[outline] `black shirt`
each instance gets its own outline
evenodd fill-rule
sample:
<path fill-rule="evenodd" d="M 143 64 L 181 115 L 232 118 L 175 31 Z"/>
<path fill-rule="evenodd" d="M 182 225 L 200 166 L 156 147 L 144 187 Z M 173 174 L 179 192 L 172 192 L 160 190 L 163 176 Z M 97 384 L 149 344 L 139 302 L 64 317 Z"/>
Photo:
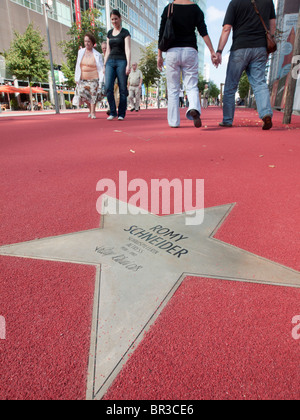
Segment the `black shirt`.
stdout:
<path fill-rule="evenodd" d="M 113 36 L 113 29 L 108 32 L 107 37 L 109 40 L 109 44 L 111 52 L 110 53 L 109 58 L 113 59 L 117 59 L 126 60 L 125 47 L 125 38 L 126 38 L 131 35 L 130 34 L 128 30 L 123 28 L 122 28 L 121 32 L 116 36 Z"/>
<path fill-rule="evenodd" d="M 171 44 L 170 48 L 177 47 L 190 47 L 194 48 L 198 51 L 195 29 L 197 28 L 199 32 L 202 37 L 208 35 L 207 28 L 205 23 L 204 14 L 198 5 L 194 4 L 188 5 L 174 4 L 173 25 L 175 35 L 175 39 Z M 168 13 L 168 5 L 164 10 L 162 16 L 160 29 L 159 34 L 159 42 L 161 41 L 165 27 L 167 19 Z"/>
<path fill-rule="evenodd" d="M 233 44 L 231 49 L 232 51 L 245 48 L 254 48 L 265 47 L 267 46 L 265 32 L 264 28 L 261 21 L 256 13 L 250 0 L 232 0 L 229 4 L 223 25 L 229 25 L 233 26 Z M 276 18 L 275 10 L 273 0 L 256 0 L 257 7 L 267 27 L 270 28 L 270 20 Z"/>

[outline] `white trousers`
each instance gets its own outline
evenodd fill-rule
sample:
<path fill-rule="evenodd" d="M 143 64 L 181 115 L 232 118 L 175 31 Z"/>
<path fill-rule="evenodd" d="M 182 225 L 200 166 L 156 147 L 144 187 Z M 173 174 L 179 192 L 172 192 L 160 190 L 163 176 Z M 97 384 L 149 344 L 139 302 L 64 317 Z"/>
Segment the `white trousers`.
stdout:
<path fill-rule="evenodd" d="M 129 95 L 128 97 L 130 109 L 136 109 L 134 110 L 138 111 L 140 106 L 140 90 L 139 86 L 129 86 Z M 134 100 L 135 98 L 135 102 L 134 104 Z"/>
<path fill-rule="evenodd" d="M 198 53 L 194 48 L 186 47 L 183 48 L 177 47 L 168 50 L 166 54 L 166 68 L 167 78 L 168 100 L 168 122 L 171 127 L 178 127 L 180 123 L 179 96 L 180 90 L 180 77 L 182 72 L 182 77 L 189 103 L 189 107 L 186 116 L 189 120 L 194 120 L 190 115 L 190 110 L 195 109 L 201 114 L 201 108 L 199 96 L 198 81 Z"/>

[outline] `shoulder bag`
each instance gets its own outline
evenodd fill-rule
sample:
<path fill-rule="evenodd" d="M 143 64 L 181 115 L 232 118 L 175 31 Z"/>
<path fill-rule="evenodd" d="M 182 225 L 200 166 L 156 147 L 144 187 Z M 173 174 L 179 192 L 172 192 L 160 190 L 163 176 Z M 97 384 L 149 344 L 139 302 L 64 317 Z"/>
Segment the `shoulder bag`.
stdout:
<path fill-rule="evenodd" d="M 255 0 L 251 0 L 253 6 L 255 11 L 259 17 L 261 21 L 266 32 L 267 48 L 268 55 L 269 54 L 274 53 L 277 49 L 277 44 L 274 36 L 270 34 L 270 32 L 267 27 L 257 7 L 256 2 Z"/>
<path fill-rule="evenodd" d="M 168 14 L 166 23 L 162 39 L 161 40 L 158 47 L 161 51 L 165 52 L 169 49 L 172 42 L 175 38 L 175 35 L 173 25 L 173 15 L 174 3 L 170 3 L 168 9 Z"/>
<path fill-rule="evenodd" d="M 76 85 L 75 94 L 72 101 L 72 105 L 76 107 L 79 107 L 80 103 L 80 97 L 78 91 L 78 86 L 77 87 Z"/>

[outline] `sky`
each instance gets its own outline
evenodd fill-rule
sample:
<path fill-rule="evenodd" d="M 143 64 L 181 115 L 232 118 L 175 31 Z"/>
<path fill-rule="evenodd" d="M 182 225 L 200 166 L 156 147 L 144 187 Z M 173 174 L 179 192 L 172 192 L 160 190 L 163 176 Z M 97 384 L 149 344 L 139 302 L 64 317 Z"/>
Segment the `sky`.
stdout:
<path fill-rule="evenodd" d="M 207 9 L 205 17 L 209 35 L 212 41 L 213 47 L 217 50 L 220 37 L 222 31 L 222 27 L 226 11 L 229 4 L 231 0 L 207 0 Z M 205 63 L 210 64 L 210 80 L 215 82 L 219 87 L 220 83 L 225 83 L 226 71 L 232 40 L 231 42 L 231 36 L 226 46 L 223 53 L 223 62 L 221 66 L 217 69 L 213 66 L 211 62 L 210 53 L 207 47 L 205 49 Z"/>

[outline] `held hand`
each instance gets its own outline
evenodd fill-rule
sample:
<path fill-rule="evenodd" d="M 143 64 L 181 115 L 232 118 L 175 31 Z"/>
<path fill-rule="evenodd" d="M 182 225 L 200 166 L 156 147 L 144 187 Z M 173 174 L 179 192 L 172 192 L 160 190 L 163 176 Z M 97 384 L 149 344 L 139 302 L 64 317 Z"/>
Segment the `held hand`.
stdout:
<path fill-rule="evenodd" d="M 222 54 L 221 53 L 217 53 L 217 56 L 219 64 L 222 64 Z"/>
<path fill-rule="evenodd" d="M 217 54 L 218 53 L 213 52 L 211 55 L 211 59 L 213 64 L 217 69 L 220 63 L 219 62 L 219 60 Z"/>

